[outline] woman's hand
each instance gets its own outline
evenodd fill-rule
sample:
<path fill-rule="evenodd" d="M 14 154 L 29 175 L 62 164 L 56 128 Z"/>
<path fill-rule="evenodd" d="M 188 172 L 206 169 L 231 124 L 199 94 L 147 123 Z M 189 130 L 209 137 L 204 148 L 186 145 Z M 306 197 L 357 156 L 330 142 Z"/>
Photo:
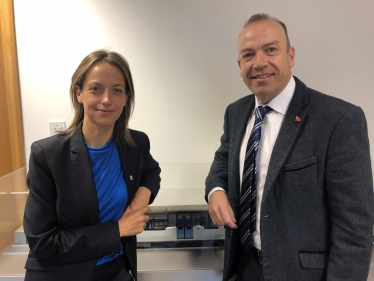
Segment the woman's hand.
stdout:
<path fill-rule="evenodd" d="M 134 198 L 131 203 L 129 207 L 130 211 L 135 211 L 142 207 L 147 206 L 149 202 L 151 194 L 151 192 L 148 188 L 144 186 L 140 186 L 135 194 Z"/>
<path fill-rule="evenodd" d="M 149 220 L 149 218 L 145 213 L 150 209 L 149 206 L 144 206 L 136 210 L 132 211 L 130 210 L 130 206 L 129 206 L 118 221 L 119 230 L 120 234 L 120 237 L 137 235 L 143 231 L 147 221 Z"/>
<path fill-rule="evenodd" d="M 122 216 L 118 222 L 119 226 L 120 234 L 121 237 L 126 236 L 131 236 L 136 235 L 143 232 L 145 226 L 149 218 L 145 213 L 150 209 L 148 205 L 151 194 L 150 190 L 144 186 L 138 187 L 138 189 L 131 203 Z"/>

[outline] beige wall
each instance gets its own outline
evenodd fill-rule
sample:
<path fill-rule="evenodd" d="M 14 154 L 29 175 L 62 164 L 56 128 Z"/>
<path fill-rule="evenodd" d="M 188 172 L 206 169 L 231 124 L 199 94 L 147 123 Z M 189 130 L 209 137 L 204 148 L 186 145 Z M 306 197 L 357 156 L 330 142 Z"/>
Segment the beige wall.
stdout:
<path fill-rule="evenodd" d="M 254 1 L 242 0 L 225 1 L 211 0 L 198 1 L 178 0 L 145 0 L 141 1 L 125 0 L 66 0 L 62 1 L 38 0 L 14 0 L 17 40 L 22 97 L 26 158 L 29 157 L 31 142 L 49 136 L 48 122 L 52 120 L 65 120 L 68 124 L 73 115 L 69 99 L 70 78 L 82 58 L 95 49 L 106 47 L 121 53 L 128 59 L 134 80 L 136 101 L 134 114 L 130 122 L 131 128 L 146 132 L 150 138 L 152 155 L 163 165 L 211 163 L 222 132 L 224 112 L 226 105 L 250 93 L 240 77 L 237 62 L 237 39 L 243 24 L 253 13 L 266 12 L 281 19 L 287 24 L 291 43 L 296 49 L 296 59 L 293 73 L 308 86 L 329 95 L 335 96 L 362 107 L 368 120 L 370 140 L 374 146 L 374 99 L 372 82 L 374 75 L 372 47 L 374 43 L 374 0 L 345 1 L 339 0 L 321 0 L 307 1 L 285 0 Z M 371 155 L 374 160 L 374 148 Z"/>

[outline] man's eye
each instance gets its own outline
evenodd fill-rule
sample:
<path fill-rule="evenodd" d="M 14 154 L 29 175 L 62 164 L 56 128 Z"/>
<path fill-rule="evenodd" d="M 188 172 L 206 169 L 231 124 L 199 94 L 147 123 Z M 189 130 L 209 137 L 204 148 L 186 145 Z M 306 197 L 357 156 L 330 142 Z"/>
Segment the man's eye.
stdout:
<path fill-rule="evenodd" d="M 247 59 L 252 57 L 254 55 L 251 53 L 246 53 L 245 54 L 244 53 L 242 57 L 243 59 L 246 58 Z"/>
<path fill-rule="evenodd" d="M 268 50 L 268 52 L 274 52 L 276 49 L 274 47 L 270 47 Z"/>

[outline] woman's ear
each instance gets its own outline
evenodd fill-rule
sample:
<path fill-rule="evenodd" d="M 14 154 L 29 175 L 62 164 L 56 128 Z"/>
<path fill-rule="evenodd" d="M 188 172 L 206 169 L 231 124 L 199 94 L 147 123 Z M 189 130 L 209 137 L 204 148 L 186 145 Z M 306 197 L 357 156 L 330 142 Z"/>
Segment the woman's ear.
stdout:
<path fill-rule="evenodd" d="M 74 86 L 74 91 L 77 99 L 79 103 L 82 103 L 81 94 L 82 93 L 81 88 L 77 85 Z"/>

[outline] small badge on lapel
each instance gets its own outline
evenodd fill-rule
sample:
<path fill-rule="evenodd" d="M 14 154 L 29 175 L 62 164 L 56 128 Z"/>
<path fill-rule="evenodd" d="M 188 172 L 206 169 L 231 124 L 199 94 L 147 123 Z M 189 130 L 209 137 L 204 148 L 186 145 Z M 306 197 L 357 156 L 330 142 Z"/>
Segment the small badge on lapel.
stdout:
<path fill-rule="evenodd" d="M 133 176 L 131 174 L 129 177 L 131 181 L 133 180 Z"/>
<path fill-rule="evenodd" d="M 299 116 L 296 116 L 295 118 L 295 122 L 300 122 L 301 120 Z"/>

